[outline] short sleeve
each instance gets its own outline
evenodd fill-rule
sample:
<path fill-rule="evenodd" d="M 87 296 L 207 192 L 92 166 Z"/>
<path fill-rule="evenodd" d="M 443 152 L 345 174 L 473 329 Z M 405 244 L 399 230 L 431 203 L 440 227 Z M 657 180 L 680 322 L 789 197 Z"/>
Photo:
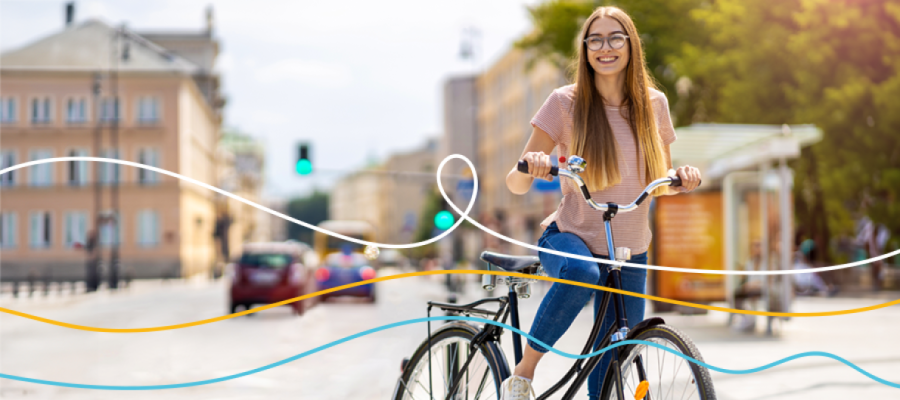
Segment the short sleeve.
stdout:
<path fill-rule="evenodd" d="M 565 120 L 560 95 L 557 91 L 553 91 L 542 106 L 531 120 L 531 125 L 539 128 L 546 132 L 556 144 L 560 143 L 565 127 Z"/>
<path fill-rule="evenodd" d="M 655 112 L 657 117 L 657 121 L 658 131 L 663 144 L 664 145 L 670 145 L 677 139 L 674 127 L 670 115 L 668 101 L 664 94 L 660 92 L 656 104 L 656 108 Z"/>

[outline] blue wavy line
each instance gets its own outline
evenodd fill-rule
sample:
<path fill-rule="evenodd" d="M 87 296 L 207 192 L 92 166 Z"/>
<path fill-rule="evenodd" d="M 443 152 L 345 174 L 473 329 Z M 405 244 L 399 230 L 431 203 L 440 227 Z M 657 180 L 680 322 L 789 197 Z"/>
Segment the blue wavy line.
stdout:
<path fill-rule="evenodd" d="M 51 386 L 85 389 L 128 391 L 174 389 L 206 385 L 235 379 L 271 369 L 313 354 L 345 342 L 373 333 L 400 326 L 430 321 L 451 320 L 470 321 L 496 325 L 517 333 L 539 344 L 554 353 L 572 359 L 581 359 L 593 357 L 615 348 L 630 344 L 642 344 L 659 348 L 694 363 L 715 371 L 731 374 L 748 374 L 765 370 L 798 358 L 817 356 L 829 358 L 839 361 L 859 372 L 870 379 L 891 387 L 900 389 L 900 384 L 885 380 L 870 373 L 849 361 L 831 353 L 815 351 L 796 354 L 756 368 L 741 370 L 735 370 L 717 367 L 697 360 L 667 347 L 650 342 L 637 340 L 625 340 L 585 355 L 571 354 L 556 349 L 520 330 L 505 324 L 482 318 L 458 316 L 435 316 L 437 317 L 419 318 L 402 321 L 367 330 L 315 348 L 291 357 L 258 368 L 235 374 L 213 379 L 176 384 L 160 385 L 126 386 L 80 384 L 36 379 L 0 373 L 0 378 Z"/>

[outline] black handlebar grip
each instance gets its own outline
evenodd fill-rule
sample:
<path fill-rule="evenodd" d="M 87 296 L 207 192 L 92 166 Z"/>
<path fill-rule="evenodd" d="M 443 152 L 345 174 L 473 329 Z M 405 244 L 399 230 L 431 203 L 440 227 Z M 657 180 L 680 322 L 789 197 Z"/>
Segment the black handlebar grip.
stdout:
<path fill-rule="evenodd" d="M 682 186 L 682 181 L 680 177 L 676 175 L 671 177 L 672 181 L 669 185 L 675 187 Z M 702 183 L 702 179 L 701 179 L 698 184 L 698 188 Z"/>
<path fill-rule="evenodd" d="M 519 160 L 517 164 L 517 170 L 522 173 L 529 174 L 529 169 L 527 161 L 521 160 Z M 557 166 L 551 166 L 549 174 L 553 176 L 558 176 L 558 172 L 559 170 Z"/>
<path fill-rule="evenodd" d="M 527 161 L 521 160 L 517 162 L 517 168 L 519 172 L 527 174 L 529 173 Z"/>

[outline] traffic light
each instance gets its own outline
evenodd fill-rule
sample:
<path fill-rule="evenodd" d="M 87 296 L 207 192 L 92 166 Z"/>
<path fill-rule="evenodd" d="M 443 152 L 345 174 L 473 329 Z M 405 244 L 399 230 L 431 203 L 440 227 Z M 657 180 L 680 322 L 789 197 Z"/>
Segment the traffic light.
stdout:
<path fill-rule="evenodd" d="M 312 171 L 312 166 L 311 162 L 309 158 L 309 146 L 307 143 L 303 143 L 298 146 L 299 156 L 295 168 L 296 172 L 301 175 L 309 175 Z"/>
<path fill-rule="evenodd" d="M 447 204 L 446 200 L 442 196 L 440 211 L 437 212 L 434 218 L 434 223 L 436 228 L 440 230 L 445 230 L 450 228 L 454 224 L 455 220 L 454 216 L 451 212 L 446 210 L 450 207 Z"/>

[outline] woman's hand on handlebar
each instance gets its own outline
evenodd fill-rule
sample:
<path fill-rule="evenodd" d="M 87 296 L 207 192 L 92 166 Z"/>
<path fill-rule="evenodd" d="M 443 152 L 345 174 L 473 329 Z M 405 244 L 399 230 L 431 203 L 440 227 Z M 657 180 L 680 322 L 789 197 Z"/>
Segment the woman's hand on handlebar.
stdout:
<path fill-rule="evenodd" d="M 672 173 L 670 173 L 670 176 L 675 175 L 681 179 L 682 184 L 673 188 L 676 192 L 684 193 L 689 192 L 695 189 L 700 185 L 701 177 L 700 171 L 695 167 L 686 165 L 680 167 Z"/>
<path fill-rule="evenodd" d="M 536 152 L 529 152 L 524 154 L 522 160 L 527 162 L 529 170 L 529 174 L 533 177 L 544 179 L 548 181 L 552 181 L 553 177 L 550 173 L 551 168 L 553 165 L 550 156 L 541 151 Z"/>

